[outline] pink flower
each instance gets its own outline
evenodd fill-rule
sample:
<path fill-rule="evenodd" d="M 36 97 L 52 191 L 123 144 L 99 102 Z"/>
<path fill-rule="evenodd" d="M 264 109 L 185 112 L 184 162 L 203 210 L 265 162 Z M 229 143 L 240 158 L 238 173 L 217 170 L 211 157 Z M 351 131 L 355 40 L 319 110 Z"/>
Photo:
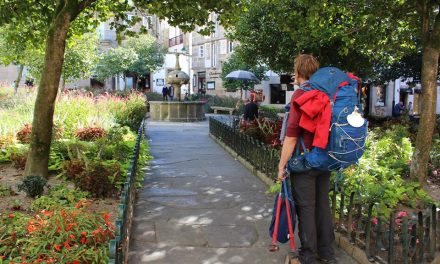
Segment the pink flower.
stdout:
<path fill-rule="evenodd" d="M 378 223 L 378 219 L 377 218 L 373 218 L 372 217 L 371 222 L 373 225 L 377 225 Z"/>
<path fill-rule="evenodd" d="M 408 215 L 409 214 L 405 211 L 401 211 L 397 213 L 397 218 L 407 217 Z"/>

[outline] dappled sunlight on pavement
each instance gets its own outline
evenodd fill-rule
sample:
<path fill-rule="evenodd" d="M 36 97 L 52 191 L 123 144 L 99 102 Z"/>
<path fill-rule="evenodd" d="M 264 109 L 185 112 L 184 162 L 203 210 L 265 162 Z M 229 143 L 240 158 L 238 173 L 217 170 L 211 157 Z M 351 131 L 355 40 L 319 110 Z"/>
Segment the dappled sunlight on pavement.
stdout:
<path fill-rule="evenodd" d="M 282 245 L 279 252 L 271 253 L 267 250 L 271 240 L 268 234 L 268 229 L 272 213 L 274 195 L 266 194 L 267 186 L 240 164 L 209 138 L 207 122 L 189 124 L 151 122 L 146 126 L 154 159 L 145 171 L 145 178 L 142 189 L 138 190 L 137 199 L 134 212 L 130 244 L 129 263 L 192 263 L 210 264 L 229 263 L 283 263 L 289 250 L 287 245 Z"/>

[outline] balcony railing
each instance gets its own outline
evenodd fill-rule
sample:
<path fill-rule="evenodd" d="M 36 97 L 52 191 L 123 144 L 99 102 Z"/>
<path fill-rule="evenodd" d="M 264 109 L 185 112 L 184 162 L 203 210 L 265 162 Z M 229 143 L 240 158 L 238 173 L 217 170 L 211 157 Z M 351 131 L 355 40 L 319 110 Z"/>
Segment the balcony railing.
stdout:
<path fill-rule="evenodd" d="M 183 43 L 183 34 L 180 35 L 169 39 L 169 47 L 172 47 Z"/>

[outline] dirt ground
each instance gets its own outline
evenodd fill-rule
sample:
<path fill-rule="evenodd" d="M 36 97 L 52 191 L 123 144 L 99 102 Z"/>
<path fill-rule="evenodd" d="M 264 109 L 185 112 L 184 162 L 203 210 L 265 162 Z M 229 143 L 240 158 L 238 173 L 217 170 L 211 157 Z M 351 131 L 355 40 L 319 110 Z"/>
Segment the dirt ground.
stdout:
<path fill-rule="evenodd" d="M 11 188 L 13 192 L 10 196 L 4 196 L 0 197 L 0 213 L 6 213 L 12 211 L 12 207 L 14 203 L 20 204 L 20 211 L 30 213 L 30 208 L 33 198 L 27 197 L 25 191 L 18 191 L 17 185 L 21 183 L 23 179 L 23 170 L 17 169 L 9 164 L 2 164 L 0 167 L 0 185 Z M 89 210 L 93 212 L 100 213 L 105 212 L 110 214 L 111 221 L 114 222 L 118 213 L 118 209 L 119 197 L 114 198 L 98 199 L 91 199 L 91 205 Z M 70 188 L 74 189 L 74 185 L 71 183 L 56 178 L 55 176 L 51 176 L 48 180 L 48 187 L 64 184 Z M 46 186 L 45 193 L 47 193 L 48 189 Z"/>

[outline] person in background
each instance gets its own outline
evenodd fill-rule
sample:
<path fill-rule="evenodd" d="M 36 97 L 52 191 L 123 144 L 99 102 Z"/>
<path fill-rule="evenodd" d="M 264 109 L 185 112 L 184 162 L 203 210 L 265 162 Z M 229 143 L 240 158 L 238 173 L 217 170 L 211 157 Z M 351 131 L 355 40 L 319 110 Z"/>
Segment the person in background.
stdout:
<path fill-rule="evenodd" d="M 298 217 L 299 235 L 301 242 L 301 247 L 299 253 L 299 258 L 302 264 L 313 264 L 317 263 L 318 259 L 323 263 L 337 263 L 335 257 L 333 246 L 335 240 L 331 213 L 328 192 L 330 188 L 330 171 L 312 170 L 300 173 L 294 173 L 286 174 L 286 166 L 294 151 L 296 145 L 301 138 L 304 141 L 305 147 L 310 150 L 312 146 L 315 134 L 307 131 L 300 127 L 300 122 L 302 113 L 295 100 L 307 92 L 302 89 L 296 89 L 291 98 L 290 110 L 287 122 L 286 134 L 283 145 L 280 159 L 278 167 L 278 180 L 283 180 L 289 176 L 291 181 L 293 198 L 295 202 Z M 319 69 L 319 62 L 312 55 L 304 54 L 299 54 L 294 61 L 294 69 L 295 83 L 304 88 L 310 86 L 308 81 L 311 75 Z"/>
<path fill-rule="evenodd" d="M 168 100 L 168 96 L 169 90 L 168 92 L 168 87 L 164 86 L 162 90 L 163 98 L 164 101 L 167 101 Z"/>
<path fill-rule="evenodd" d="M 251 96 L 248 100 L 247 98 L 247 102 L 244 107 L 244 115 L 243 117 L 245 121 L 252 121 L 258 118 L 258 111 L 259 107 L 258 106 L 254 101 L 254 97 Z"/>
<path fill-rule="evenodd" d="M 392 112 L 392 116 L 395 118 L 399 118 L 404 112 L 405 109 L 403 101 L 401 101 L 395 105 Z"/>
<path fill-rule="evenodd" d="M 413 115 L 413 105 L 412 104 L 414 103 L 410 102 L 409 101 L 407 108 L 407 114 L 409 115 Z"/>

